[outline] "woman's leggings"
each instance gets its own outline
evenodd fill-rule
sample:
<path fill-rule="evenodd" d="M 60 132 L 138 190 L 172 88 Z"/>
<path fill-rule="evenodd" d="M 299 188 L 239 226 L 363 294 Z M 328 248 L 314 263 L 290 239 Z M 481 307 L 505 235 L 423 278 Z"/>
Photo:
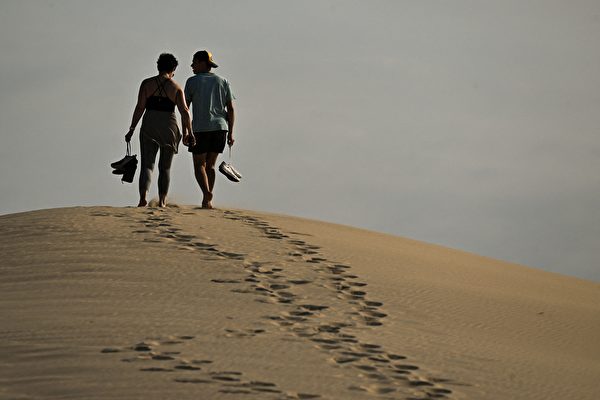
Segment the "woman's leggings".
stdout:
<path fill-rule="evenodd" d="M 161 147 L 155 142 L 151 140 L 141 138 L 140 142 L 141 156 L 141 167 L 139 181 L 139 187 L 140 193 L 148 191 L 151 183 L 151 175 L 154 168 L 156 156 L 160 148 L 158 187 L 159 195 L 166 195 L 168 192 L 170 181 L 170 170 L 174 154 L 174 150 L 169 146 L 165 146 Z"/>

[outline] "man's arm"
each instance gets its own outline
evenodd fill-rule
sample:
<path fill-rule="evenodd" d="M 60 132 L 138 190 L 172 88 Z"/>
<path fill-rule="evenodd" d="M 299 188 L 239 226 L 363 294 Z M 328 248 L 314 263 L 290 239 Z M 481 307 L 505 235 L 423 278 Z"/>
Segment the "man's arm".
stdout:
<path fill-rule="evenodd" d="M 192 78 L 189 78 L 186 82 L 184 89 L 184 94 L 185 100 L 188 108 L 189 110 L 192 106 L 192 95 L 191 91 L 190 80 Z"/>
<path fill-rule="evenodd" d="M 190 116 L 188 106 L 187 106 L 184 93 L 182 89 L 178 87 L 176 94 L 176 104 L 178 108 L 181 118 L 183 134 L 183 141 L 184 145 L 188 145 L 193 146 L 195 143 L 195 139 L 193 135 Z"/>
<path fill-rule="evenodd" d="M 234 103 L 230 100 L 227 104 L 227 113 L 228 135 L 228 146 L 232 146 L 235 141 L 233 137 L 233 130 L 235 119 L 235 114 L 233 104 Z"/>

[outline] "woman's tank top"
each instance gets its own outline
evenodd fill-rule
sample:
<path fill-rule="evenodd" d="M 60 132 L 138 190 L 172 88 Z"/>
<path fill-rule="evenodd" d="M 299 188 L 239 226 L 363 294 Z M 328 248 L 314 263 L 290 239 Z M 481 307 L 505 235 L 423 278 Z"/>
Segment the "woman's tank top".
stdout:
<path fill-rule="evenodd" d="M 147 98 L 146 103 L 146 110 L 164 111 L 169 112 L 174 112 L 175 108 L 175 103 L 168 98 L 165 91 L 163 86 L 164 81 L 162 85 L 160 81 L 156 76 L 157 88 L 151 96 Z M 158 92 L 158 95 L 155 94 Z"/>

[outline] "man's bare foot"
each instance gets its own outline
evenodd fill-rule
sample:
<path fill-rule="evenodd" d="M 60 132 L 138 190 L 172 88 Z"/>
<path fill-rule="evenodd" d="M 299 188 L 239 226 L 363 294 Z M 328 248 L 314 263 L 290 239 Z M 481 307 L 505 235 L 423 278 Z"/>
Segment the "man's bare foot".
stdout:
<path fill-rule="evenodd" d="M 205 209 L 213 209 L 212 203 L 210 202 L 206 202 L 208 203 L 203 202 L 202 204 L 202 208 Z"/>
<path fill-rule="evenodd" d="M 158 207 L 162 208 L 166 207 L 167 203 L 166 202 L 166 196 L 165 198 L 159 199 L 158 206 Z"/>
<path fill-rule="evenodd" d="M 147 205 L 147 201 L 144 199 L 140 199 L 139 204 L 138 202 L 138 207 L 146 207 Z"/>

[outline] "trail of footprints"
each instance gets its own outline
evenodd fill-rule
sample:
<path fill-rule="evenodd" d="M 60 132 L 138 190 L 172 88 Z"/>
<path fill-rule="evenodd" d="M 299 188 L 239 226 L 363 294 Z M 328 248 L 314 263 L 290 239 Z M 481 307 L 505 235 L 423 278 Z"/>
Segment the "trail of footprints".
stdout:
<path fill-rule="evenodd" d="M 173 374 L 173 382 L 185 384 L 194 384 L 217 385 L 219 393 L 232 394 L 266 394 L 284 395 L 283 391 L 279 389 L 275 383 L 263 381 L 252 380 L 245 378 L 243 373 L 238 371 L 224 371 L 213 368 L 213 360 L 205 359 L 186 359 L 182 356 L 182 352 L 178 350 L 178 346 L 186 341 L 193 340 L 194 336 L 181 336 L 177 337 L 153 338 L 130 346 L 118 348 L 104 348 L 101 353 L 123 353 L 127 356 L 120 361 L 137 365 L 140 371 L 155 373 L 160 372 Z M 285 394 L 285 399 L 313 399 L 321 396 L 305 393 L 298 393 L 294 394 Z"/>
<path fill-rule="evenodd" d="M 264 221 L 235 211 L 223 211 L 225 218 L 241 222 L 258 230 L 268 239 L 282 241 L 289 249 L 286 262 L 281 265 L 270 262 L 246 261 L 245 255 L 221 250 L 218 245 L 200 242 L 195 236 L 184 234 L 170 223 L 168 214 L 164 212 L 148 211 L 149 217 L 141 221 L 147 229 L 135 229 L 136 233 L 145 235 L 144 241 L 157 242 L 172 240 L 178 242 L 183 249 L 200 251 L 206 259 L 227 259 L 240 263 L 244 275 L 233 278 L 211 278 L 213 284 L 232 285 L 231 292 L 256 296 L 256 301 L 276 304 L 275 313 L 264 318 L 286 332 L 302 340 L 308 340 L 328 355 L 332 365 L 342 368 L 352 368 L 363 383 L 347 387 L 351 390 L 392 399 L 396 391 L 405 392 L 408 387 L 412 395 L 405 400 L 448 399 L 453 392 L 442 384 L 462 385 L 447 379 L 427 378 L 421 374 L 418 366 L 408 362 L 405 356 L 386 352 L 380 345 L 361 342 L 354 333 L 363 329 L 372 329 L 382 325 L 386 315 L 381 309 L 383 303 L 367 299 L 366 284 L 353 274 L 349 265 L 330 261 L 319 254 L 319 247 L 290 236 Z M 136 352 L 136 356 L 124 358 L 124 362 L 161 363 L 139 369 L 149 372 L 187 372 L 193 375 L 175 377 L 174 381 L 179 383 L 220 384 L 219 392 L 233 394 L 270 393 L 282 399 L 309 399 L 322 397 L 317 394 L 300 393 L 286 394 L 275 383 L 245 380 L 241 371 L 214 371 L 209 368 L 212 360 L 186 360 L 176 351 L 160 350 L 194 338 L 184 337 L 145 341 L 129 347 L 103 349 L 105 353 L 128 351 Z M 224 329 L 224 337 L 247 338 L 266 333 L 264 328 L 241 330 Z M 331 299 L 330 304 L 313 304 L 309 299 L 317 297 Z M 324 290 L 333 295 L 322 296 Z M 340 315 L 345 317 L 338 321 Z"/>
<path fill-rule="evenodd" d="M 452 391 L 442 386 L 444 379 L 429 379 L 419 374 L 419 367 L 408 362 L 407 357 L 386 352 L 380 345 L 361 342 L 352 332 L 362 329 L 381 326 L 386 315 L 381 309 L 383 303 L 368 299 L 365 288 L 367 284 L 360 281 L 358 276 L 351 274 L 351 266 L 330 261 L 320 255 L 318 246 L 311 245 L 303 240 L 294 239 L 264 221 L 232 211 L 225 211 L 226 218 L 242 221 L 260 230 L 267 238 L 286 242 L 293 248 L 289 253 L 289 261 L 297 261 L 291 269 L 258 262 L 244 266 L 247 272 L 245 281 L 251 284 L 246 288 L 232 290 L 247 293 L 253 293 L 266 299 L 259 301 L 283 304 L 286 310 L 266 317 L 278 325 L 287 329 L 295 335 L 311 341 L 329 355 L 332 363 L 343 368 L 355 368 L 368 383 L 349 387 L 347 389 L 388 396 L 396 392 L 399 387 L 410 387 L 415 394 L 411 399 L 449 398 Z M 309 286 L 332 291 L 336 296 L 324 296 L 337 300 L 326 305 L 310 304 Z M 333 315 L 346 315 L 340 322 Z"/>

